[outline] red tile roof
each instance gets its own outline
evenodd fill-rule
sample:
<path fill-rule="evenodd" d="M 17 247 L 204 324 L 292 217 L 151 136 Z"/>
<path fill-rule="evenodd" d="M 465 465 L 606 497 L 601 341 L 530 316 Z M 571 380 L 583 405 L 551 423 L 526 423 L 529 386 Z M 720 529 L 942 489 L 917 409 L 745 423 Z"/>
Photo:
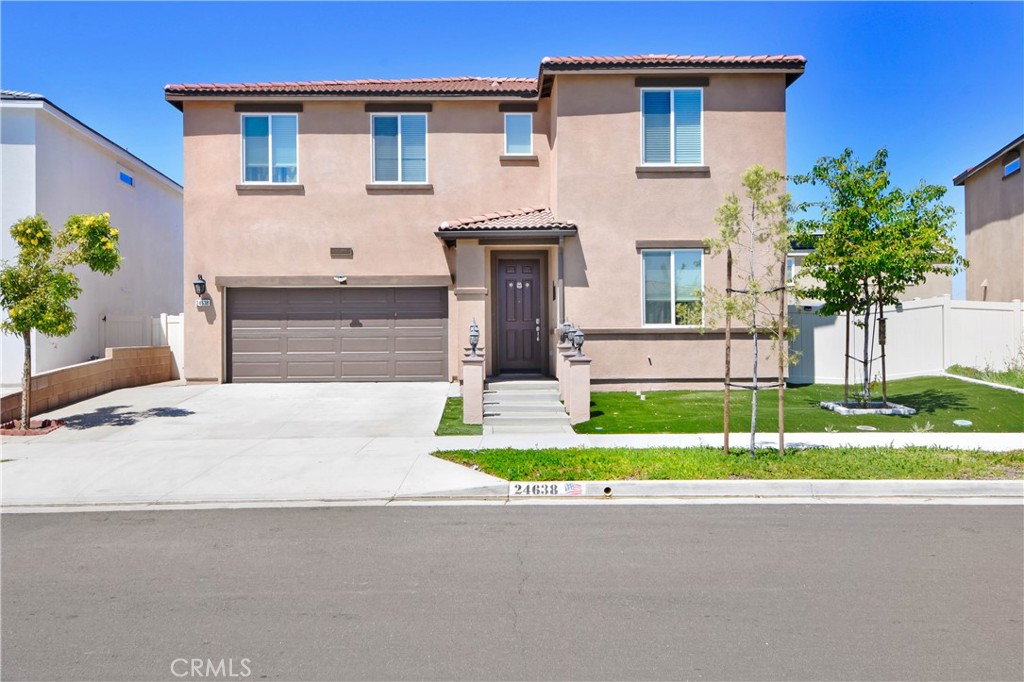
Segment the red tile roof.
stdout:
<path fill-rule="evenodd" d="M 733 68 L 804 68 L 807 59 L 799 55 L 720 56 L 678 55 L 666 54 L 646 55 L 614 56 L 589 56 L 544 57 L 541 64 L 543 70 L 575 70 L 592 68 L 692 67 Z"/>
<path fill-rule="evenodd" d="M 555 219 L 550 209 L 545 207 L 528 207 L 512 210 L 483 214 L 455 220 L 446 221 L 440 224 L 439 231 L 492 230 L 565 229 L 577 229 L 575 224 Z"/>
<path fill-rule="evenodd" d="M 537 95 L 536 78 L 502 78 L 454 77 L 393 80 L 372 80 L 285 82 L 174 84 L 165 86 L 165 95 L 291 95 L 410 95 L 436 96 L 497 95 L 532 97 Z"/>
<path fill-rule="evenodd" d="M 370 80 L 283 82 L 171 84 L 164 87 L 166 97 L 209 96 L 285 96 L 289 95 L 338 96 L 499 96 L 533 98 L 540 94 L 539 83 L 545 72 L 639 68 L 750 69 L 778 68 L 796 71 L 796 79 L 807 63 L 804 57 L 797 55 L 720 56 L 671 55 L 670 54 L 599 57 L 572 56 L 560 57 L 546 57 L 542 60 L 539 78 L 505 78 L 463 77 L 390 80 Z"/>

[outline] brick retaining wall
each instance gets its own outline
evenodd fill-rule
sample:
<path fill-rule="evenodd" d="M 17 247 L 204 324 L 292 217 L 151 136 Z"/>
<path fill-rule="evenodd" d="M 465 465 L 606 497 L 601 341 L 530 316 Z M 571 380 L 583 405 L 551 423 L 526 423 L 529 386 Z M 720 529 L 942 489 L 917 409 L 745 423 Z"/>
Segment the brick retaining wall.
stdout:
<path fill-rule="evenodd" d="M 35 416 L 116 389 L 169 381 L 172 377 L 172 358 L 169 346 L 106 348 L 106 358 L 74 365 L 32 376 L 31 413 Z M 0 406 L 0 420 L 5 422 L 20 418 L 21 400 L 21 391 L 3 397 Z"/>

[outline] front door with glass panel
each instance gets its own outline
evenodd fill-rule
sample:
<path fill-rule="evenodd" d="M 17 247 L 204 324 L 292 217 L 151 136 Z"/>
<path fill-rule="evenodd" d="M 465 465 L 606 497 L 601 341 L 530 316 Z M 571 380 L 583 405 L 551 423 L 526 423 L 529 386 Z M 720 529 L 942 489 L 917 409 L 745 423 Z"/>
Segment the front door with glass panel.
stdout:
<path fill-rule="evenodd" d="M 542 340 L 544 336 L 542 307 L 540 259 L 500 259 L 497 263 L 497 349 L 497 372 L 543 372 Z"/>

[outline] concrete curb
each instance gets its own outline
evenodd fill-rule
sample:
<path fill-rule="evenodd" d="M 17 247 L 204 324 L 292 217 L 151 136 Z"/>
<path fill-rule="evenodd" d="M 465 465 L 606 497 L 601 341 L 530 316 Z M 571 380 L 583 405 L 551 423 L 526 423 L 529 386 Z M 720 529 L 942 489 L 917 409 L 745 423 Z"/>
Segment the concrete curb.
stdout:
<path fill-rule="evenodd" d="M 60 504 L 55 502 L 1 506 L 0 514 L 100 511 L 133 511 L 370 506 L 453 504 L 458 505 L 493 504 L 570 504 L 580 502 L 667 503 L 747 504 L 770 503 L 810 504 L 824 502 L 883 504 L 957 503 L 964 504 L 1024 504 L 1024 481 L 986 480 L 973 481 L 937 480 L 775 480 L 697 480 L 693 481 L 585 481 L 582 497 L 508 497 L 508 484 L 385 497 L 202 500 L 163 502 L 134 500 Z"/>

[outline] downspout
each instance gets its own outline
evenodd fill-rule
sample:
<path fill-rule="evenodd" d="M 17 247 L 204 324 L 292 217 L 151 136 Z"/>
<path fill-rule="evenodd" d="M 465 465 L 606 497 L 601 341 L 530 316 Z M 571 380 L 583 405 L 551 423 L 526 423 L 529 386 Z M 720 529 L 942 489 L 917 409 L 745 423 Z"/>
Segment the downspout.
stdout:
<path fill-rule="evenodd" d="M 558 325 L 561 326 L 565 321 L 564 273 L 564 247 L 565 239 L 564 235 L 560 235 L 559 238 L 557 254 L 557 288 L 558 310 Z"/>

